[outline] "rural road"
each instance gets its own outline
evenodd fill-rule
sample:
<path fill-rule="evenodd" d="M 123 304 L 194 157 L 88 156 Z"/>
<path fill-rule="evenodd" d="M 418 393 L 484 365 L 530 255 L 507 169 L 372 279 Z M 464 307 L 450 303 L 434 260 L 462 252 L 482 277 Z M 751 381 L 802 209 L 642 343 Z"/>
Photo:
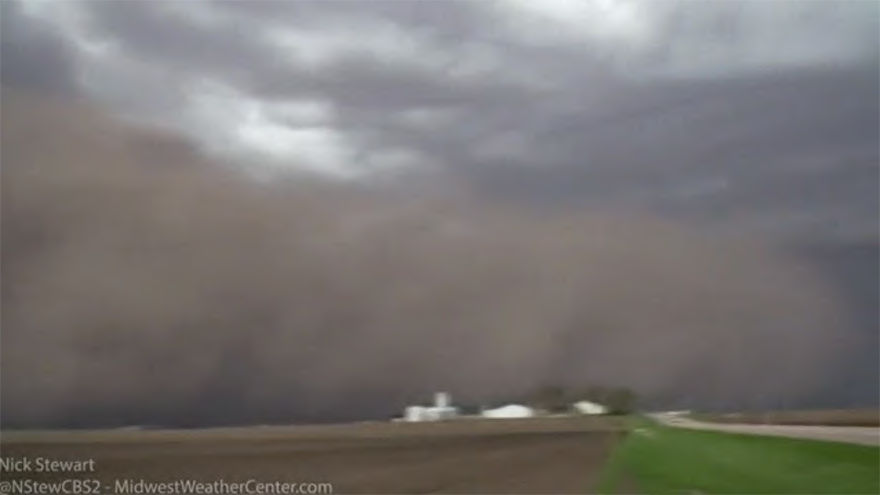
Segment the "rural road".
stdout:
<path fill-rule="evenodd" d="M 723 431 L 752 434 L 823 440 L 859 444 L 880 446 L 880 428 L 872 427 L 849 427 L 815 426 L 776 425 L 756 424 L 725 424 L 700 422 L 674 415 L 657 414 L 651 416 L 666 425 L 698 429 Z"/>

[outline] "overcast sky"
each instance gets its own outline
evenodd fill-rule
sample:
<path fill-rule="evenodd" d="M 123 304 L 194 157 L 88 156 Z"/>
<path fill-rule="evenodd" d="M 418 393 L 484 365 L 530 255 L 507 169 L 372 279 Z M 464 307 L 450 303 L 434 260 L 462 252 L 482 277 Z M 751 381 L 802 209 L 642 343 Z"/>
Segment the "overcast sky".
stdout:
<path fill-rule="evenodd" d="M 452 178 L 487 194 L 508 195 L 525 201 L 578 202 L 595 207 L 638 207 L 690 219 L 811 238 L 877 235 L 880 178 L 878 68 L 880 57 L 880 2 L 870 1 L 550 1 L 243 1 L 9 2 L 2 2 L 3 83 L 46 91 L 87 94 L 119 114 L 183 130 L 211 152 L 240 159 L 265 178 L 309 171 L 350 180 L 421 173 Z"/>

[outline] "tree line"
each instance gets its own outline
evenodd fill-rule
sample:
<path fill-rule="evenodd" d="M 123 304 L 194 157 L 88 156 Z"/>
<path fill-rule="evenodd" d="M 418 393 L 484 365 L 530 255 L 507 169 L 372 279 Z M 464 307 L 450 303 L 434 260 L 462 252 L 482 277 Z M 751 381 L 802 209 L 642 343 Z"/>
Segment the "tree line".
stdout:
<path fill-rule="evenodd" d="M 607 414 L 618 415 L 631 413 L 636 410 L 638 398 L 636 392 L 628 387 L 618 386 L 593 385 L 581 388 L 567 388 L 556 385 L 545 385 L 534 391 L 525 401 L 531 407 L 551 413 L 561 413 L 570 412 L 574 403 L 581 401 L 589 401 L 607 407 Z"/>

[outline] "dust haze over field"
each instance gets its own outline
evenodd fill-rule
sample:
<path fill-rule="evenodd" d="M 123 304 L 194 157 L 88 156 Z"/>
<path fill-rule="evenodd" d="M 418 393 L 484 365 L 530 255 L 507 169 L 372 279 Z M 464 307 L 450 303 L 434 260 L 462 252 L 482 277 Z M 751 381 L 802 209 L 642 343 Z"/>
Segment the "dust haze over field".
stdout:
<path fill-rule="evenodd" d="M 628 6 L 613 13 L 623 31 L 590 38 L 552 28 L 566 12 L 529 13 L 525 3 L 436 2 L 424 12 L 391 3 L 224 2 L 24 3 L 3 2 L 2 166 L 3 170 L 2 417 L 3 426 L 163 424 L 180 425 L 346 420 L 387 416 L 441 388 L 466 401 L 508 400 L 545 383 L 630 385 L 654 403 L 741 407 L 789 403 L 850 379 L 844 365 L 874 342 L 855 329 L 838 291 L 784 245 L 793 239 L 876 238 L 877 148 L 876 74 L 859 61 L 877 53 L 860 14 L 851 8 L 830 23 L 828 51 L 805 50 L 803 26 L 767 31 L 757 2 L 738 15 L 721 6 L 708 17 L 735 21 L 734 37 L 711 46 L 728 66 L 689 56 L 695 39 L 684 14 L 639 17 Z M 284 63 L 277 53 L 292 38 L 301 50 Z M 168 133 L 132 127 L 113 117 L 170 128 Z M 754 38 L 771 47 L 766 60 L 750 50 Z M 240 29 L 267 34 L 228 43 Z M 490 20 L 500 27 L 490 38 L 480 38 Z M 659 45 L 641 45 L 658 25 Z M 768 62 L 787 69 L 775 75 L 761 72 Z M 806 25 L 830 17 L 805 13 Z M 458 43 L 459 35 L 483 47 Z"/>
<path fill-rule="evenodd" d="M 269 189 L 219 172 L 179 151 L 173 167 L 156 166 L 143 143 L 156 150 L 161 141 L 114 129 L 82 110 L 72 113 L 5 93 L 2 146 L 4 152 L 3 419 L 7 424 L 108 423 L 144 422 L 208 424 L 215 421 L 308 420 L 378 415 L 441 387 L 463 398 L 491 400 L 522 392 L 546 382 L 627 384 L 656 397 L 689 393 L 711 402 L 797 396 L 816 387 L 858 341 L 846 332 L 829 294 L 799 265 L 759 247 L 631 212 L 593 214 L 570 211 L 537 213 L 471 201 L 388 199 L 330 186 Z"/>

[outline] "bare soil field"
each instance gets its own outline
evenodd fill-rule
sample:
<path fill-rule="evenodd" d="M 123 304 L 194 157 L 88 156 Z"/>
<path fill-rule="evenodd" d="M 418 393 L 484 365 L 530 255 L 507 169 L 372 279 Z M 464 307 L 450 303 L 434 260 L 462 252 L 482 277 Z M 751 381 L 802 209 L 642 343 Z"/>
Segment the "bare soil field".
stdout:
<path fill-rule="evenodd" d="M 109 484 L 121 479 L 141 479 L 160 482 L 183 480 L 240 482 L 252 479 L 263 482 L 331 483 L 334 493 L 584 493 L 594 486 L 607 455 L 622 435 L 622 423 L 612 418 L 560 418 L 525 420 L 466 420 L 437 423 L 364 423 L 347 425 L 235 428 L 177 431 L 4 432 L 1 445 L 4 458 L 44 458 L 95 461 L 95 472 L 75 475 L 81 478 L 97 478 Z M 31 479 L 50 480 L 49 475 L 29 473 Z M 71 476 L 54 474 L 56 480 Z"/>
<path fill-rule="evenodd" d="M 727 423 L 769 424 L 817 426 L 846 426 L 869 427 L 880 427 L 880 409 L 821 410 L 789 411 L 773 411 L 761 413 L 736 413 L 700 416 L 700 418 L 709 421 Z"/>

